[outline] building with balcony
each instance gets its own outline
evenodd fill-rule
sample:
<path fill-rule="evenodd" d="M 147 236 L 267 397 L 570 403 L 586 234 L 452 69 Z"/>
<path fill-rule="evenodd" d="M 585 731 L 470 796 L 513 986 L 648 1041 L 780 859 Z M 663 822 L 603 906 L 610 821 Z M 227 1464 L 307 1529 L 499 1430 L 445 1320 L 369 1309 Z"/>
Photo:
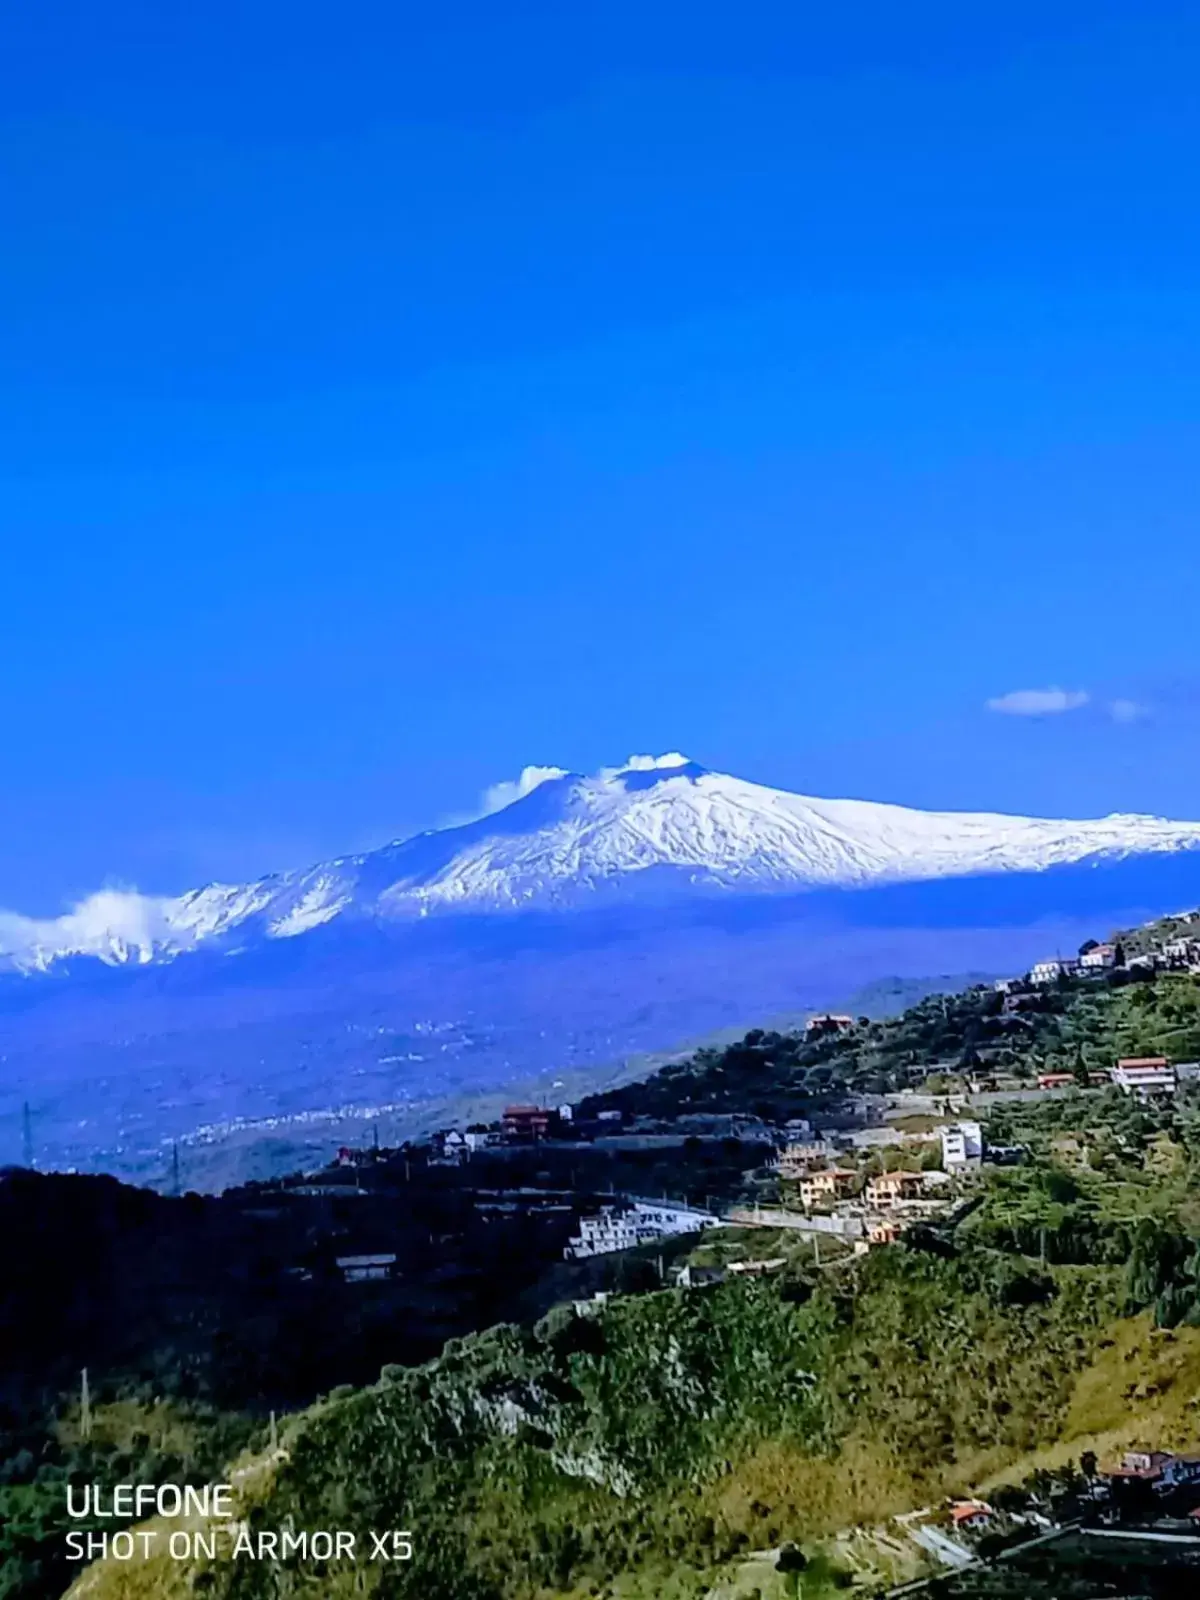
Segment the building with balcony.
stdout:
<path fill-rule="evenodd" d="M 1164 1057 L 1124 1058 L 1118 1061 L 1112 1073 L 1112 1084 L 1128 1094 L 1134 1094 L 1142 1098 L 1151 1098 L 1174 1095 L 1177 1087 L 1177 1075 L 1175 1067 Z"/>

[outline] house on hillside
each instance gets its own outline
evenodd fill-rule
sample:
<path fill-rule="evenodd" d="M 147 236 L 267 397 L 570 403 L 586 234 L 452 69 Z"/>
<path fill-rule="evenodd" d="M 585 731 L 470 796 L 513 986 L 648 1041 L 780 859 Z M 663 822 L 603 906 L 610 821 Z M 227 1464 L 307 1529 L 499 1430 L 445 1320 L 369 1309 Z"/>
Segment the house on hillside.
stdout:
<path fill-rule="evenodd" d="M 1164 1057 L 1149 1057 L 1145 1058 L 1125 1058 L 1118 1060 L 1112 1074 L 1112 1084 L 1128 1094 L 1134 1094 L 1143 1099 L 1169 1096 L 1174 1094 L 1177 1088 L 1177 1076 L 1174 1066 Z"/>
<path fill-rule="evenodd" d="M 1037 1089 L 1045 1091 L 1050 1091 L 1069 1088 L 1078 1085 L 1074 1073 L 1068 1072 L 1050 1072 L 1037 1075 Z"/>
<path fill-rule="evenodd" d="M 770 1274 L 783 1268 L 786 1264 L 786 1257 L 777 1257 L 755 1260 L 742 1260 L 729 1263 L 726 1271 L 733 1276 L 760 1276 Z"/>
<path fill-rule="evenodd" d="M 989 1526 L 994 1516 L 993 1508 L 985 1502 L 977 1500 L 966 1500 L 953 1503 L 950 1511 L 951 1523 L 956 1531 L 981 1531 Z"/>
<path fill-rule="evenodd" d="M 1096 973 L 1106 971 L 1114 967 L 1116 963 L 1116 946 L 1111 943 L 1102 943 L 1085 950 L 1079 959 L 1080 969 L 1086 973 Z"/>
<path fill-rule="evenodd" d="M 945 1126 L 940 1129 L 943 1168 L 947 1171 L 978 1165 L 982 1161 L 984 1152 L 984 1137 L 981 1124 L 976 1121 L 968 1120 Z"/>
<path fill-rule="evenodd" d="M 780 1153 L 775 1167 L 780 1178 L 797 1179 L 806 1177 L 814 1165 L 829 1158 L 833 1153 L 833 1146 L 824 1140 L 789 1142 Z"/>
<path fill-rule="evenodd" d="M 1102 1475 L 1107 1478 L 1114 1489 L 1147 1485 L 1161 1493 L 1167 1493 L 1175 1489 L 1200 1484 L 1200 1454 L 1192 1453 L 1182 1454 L 1145 1448 L 1135 1448 L 1125 1452 L 1119 1464 L 1101 1470 Z"/>
<path fill-rule="evenodd" d="M 550 1130 L 552 1114 L 548 1109 L 532 1105 L 510 1105 L 504 1109 L 502 1120 L 503 1137 L 506 1143 L 536 1143 L 546 1138 Z"/>
<path fill-rule="evenodd" d="M 632 1213 L 615 1206 L 602 1206 L 598 1212 L 580 1219 L 579 1232 L 570 1239 L 563 1253 L 566 1260 L 582 1259 L 632 1248 L 638 1244 L 638 1230 Z"/>
<path fill-rule="evenodd" d="M 1108 1478 L 1115 1489 L 1124 1485 L 1141 1483 L 1155 1485 L 1161 1481 L 1164 1466 L 1171 1459 L 1170 1452 L 1135 1448 L 1125 1452 L 1118 1464 L 1102 1469 L 1102 1476 Z"/>
<path fill-rule="evenodd" d="M 908 1202 L 922 1199 L 925 1192 L 925 1177 L 924 1173 L 898 1170 L 883 1173 L 869 1180 L 865 1193 L 866 1202 L 872 1209 L 886 1211 Z"/>
<path fill-rule="evenodd" d="M 565 1259 L 580 1259 L 632 1248 L 670 1237 L 699 1232 L 718 1223 L 720 1219 L 713 1213 L 664 1201 L 634 1200 L 626 1203 L 601 1206 L 598 1212 L 581 1218 L 578 1235 L 572 1236 L 564 1250 Z"/>
<path fill-rule="evenodd" d="M 806 1211 L 822 1205 L 835 1204 L 838 1200 L 848 1197 L 856 1180 L 856 1173 L 851 1170 L 834 1167 L 811 1173 L 800 1181 L 799 1194 L 802 1205 Z"/>
<path fill-rule="evenodd" d="M 1052 958 L 1035 963 L 1028 974 L 1028 981 L 1035 986 L 1049 986 L 1058 982 L 1060 978 L 1072 976 L 1078 971 L 1079 963 L 1074 959 Z"/>
<path fill-rule="evenodd" d="M 804 1036 L 807 1042 L 825 1035 L 842 1033 L 853 1028 L 855 1019 L 850 1015 L 828 1013 L 811 1017 L 805 1023 Z"/>
<path fill-rule="evenodd" d="M 334 1261 L 345 1283 L 389 1280 L 395 1275 L 397 1255 L 393 1252 L 337 1256 Z"/>

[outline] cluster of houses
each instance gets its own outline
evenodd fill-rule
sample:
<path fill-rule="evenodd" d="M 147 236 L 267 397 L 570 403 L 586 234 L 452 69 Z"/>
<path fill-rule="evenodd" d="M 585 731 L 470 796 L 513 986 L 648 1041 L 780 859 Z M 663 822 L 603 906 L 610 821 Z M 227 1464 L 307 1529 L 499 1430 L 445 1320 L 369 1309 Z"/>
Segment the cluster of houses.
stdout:
<path fill-rule="evenodd" d="M 565 1103 L 553 1107 L 534 1104 L 513 1104 L 505 1107 L 501 1117 L 491 1124 L 475 1123 L 463 1130 L 452 1128 L 440 1130 L 431 1139 L 433 1162 L 443 1164 L 459 1164 L 480 1151 L 536 1146 L 547 1141 L 574 1140 L 610 1130 L 621 1125 L 622 1113 L 618 1110 L 600 1111 L 586 1124 L 580 1123 L 571 1104 Z"/>
<path fill-rule="evenodd" d="M 1101 1513 L 1102 1521 L 1131 1516 L 1144 1525 L 1148 1512 L 1156 1526 L 1193 1534 L 1200 1521 L 1200 1454 L 1175 1452 L 1138 1447 L 1126 1450 L 1117 1462 L 1102 1465 L 1084 1457 L 1085 1498 L 1109 1508 Z M 979 1498 L 965 1498 L 948 1501 L 939 1515 L 955 1534 L 980 1534 L 994 1528 L 1001 1519 L 991 1504 Z M 1017 1522 L 1033 1521 L 1046 1529 L 1054 1526 L 1048 1517 L 1033 1513 L 1016 1516 Z M 1165 1513 L 1167 1521 L 1158 1521 Z"/>
<path fill-rule="evenodd" d="M 1178 1489 L 1200 1485 L 1200 1454 L 1192 1453 L 1185 1454 L 1141 1448 L 1126 1451 L 1118 1463 L 1100 1469 L 1097 1475 L 1097 1487 L 1102 1495 L 1106 1488 L 1110 1496 L 1132 1488 L 1147 1488 L 1164 1495 Z"/>
<path fill-rule="evenodd" d="M 939 1215 L 958 1190 L 954 1180 L 982 1164 L 986 1154 L 983 1130 L 979 1121 L 963 1120 L 939 1128 L 941 1163 L 939 1168 L 900 1168 L 869 1174 L 840 1162 L 836 1148 L 826 1140 L 808 1137 L 785 1144 L 773 1167 L 780 1178 L 793 1184 L 804 1212 L 855 1220 L 868 1245 L 894 1242 L 906 1222 Z"/>
<path fill-rule="evenodd" d="M 1119 1058 L 1112 1070 L 1089 1070 L 1087 1077 L 1089 1087 L 1113 1086 L 1125 1093 L 1147 1100 L 1173 1096 L 1178 1088 L 1180 1069 L 1165 1056 Z M 1079 1081 L 1075 1073 L 1046 1072 L 1038 1075 L 1036 1082 L 1039 1091 L 1053 1091 L 1080 1087 Z"/>
<path fill-rule="evenodd" d="M 1051 986 L 1066 978 L 1099 976 L 1118 968 L 1131 972 L 1173 971 L 1200 974 L 1200 935 L 1183 934 L 1152 944 L 1150 949 L 1128 956 L 1120 943 L 1088 940 L 1074 957 L 1057 956 L 1034 963 L 1026 976 L 1026 982 L 1035 987 Z M 1189 913 L 1187 920 L 1200 923 L 1200 913 Z M 1020 980 L 1002 980 L 1003 985 L 1010 987 Z"/>

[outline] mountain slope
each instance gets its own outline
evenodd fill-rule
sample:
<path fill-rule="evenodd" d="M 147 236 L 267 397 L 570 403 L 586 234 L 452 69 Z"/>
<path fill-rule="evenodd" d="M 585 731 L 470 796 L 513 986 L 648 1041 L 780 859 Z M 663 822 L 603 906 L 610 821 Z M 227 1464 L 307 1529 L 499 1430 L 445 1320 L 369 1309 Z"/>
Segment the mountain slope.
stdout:
<path fill-rule="evenodd" d="M 111 964 L 150 963 L 204 947 L 238 951 L 258 942 L 296 937 L 335 922 L 392 922 L 435 913 L 562 909 L 597 903 L 667 900 L 709 892 L 802 892 L 817 889 L 860 889 L 890 884 L 989 874 L 1039 872 L 1056 867 L 1200 849 L 1200 824 L 1127 814 L 1089 821 L 1060 821 L 981 813 L 926 812 L 878 803 L 807 798 L 707 770 L 676 753 L 656 758 L 634 757 L 623 767 L 587 777 L 554 770 L 510 805 L 468 824 L 423 833 L 374 851 L 241 885 L 213 885 L 173 898 L 105 892 L 58 919 L 42 921 L 0 915 L 0 962 L 20 971 L 46 970 L 68 956 L 93 956 Z"/>

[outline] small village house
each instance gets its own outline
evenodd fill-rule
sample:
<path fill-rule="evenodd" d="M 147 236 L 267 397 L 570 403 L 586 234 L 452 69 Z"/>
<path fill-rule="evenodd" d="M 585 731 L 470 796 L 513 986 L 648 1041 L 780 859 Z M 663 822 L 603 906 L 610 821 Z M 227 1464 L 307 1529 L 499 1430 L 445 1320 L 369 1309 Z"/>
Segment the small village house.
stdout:
<path fill-rule="evenodd" d="M 832 1152 L 832 1146 L 823 1141 L 806 1141 L 788 1143 L 780 1153 L 776 1165 L 780 1177 L 790 1179 L 805 1178 L 816 1164 L 827 1159 Z"/>
<path fill-rule="evenodd" d="M 388 1280 L 394 1276 L 397 1258 L 396 1253 L 371 1253 L 336 1257 L 336 1266 L 346 1283 Z"/>
<path fill-rule="evenodd" d="M 908 1202 L 920 1200 L 925 1193 L 925 1182 L 923 1173 L 897 1170 L 883 1173 L 869 1180 L 865 1193 L 866 1202 L 872 1209 L 886 1211 Z"/>
<path fill-rule="evenodd" d="M 727 1273 L 734 1276 L 760 1276 L 769 1274 L 782 1269 L 786 1264 L 786 1257 L 775 1257 L 756 1260 L 744 1260 L 728 1263 Z"/>
<path fill-rule="evenodd" d="M 1118 1464 L 1102 1469 L 1102 1475 L 1111 1481 L 1114 1487 L 1120 1487 L 1123 1483 L 1140 1482 L 1155 1485 L 1161 1480 L 1163 1467 L 1171 1458 L 1169 1452 L 1137 1448 L 1133 1448 L 1125 1452 Z"/>
<path fill-rule="evenodd" d="M 1078 962 L 1071 959 L 1054 958 L 1035 963 L 1028 974 L 1028 982 L 1038 986 L 1048 986 L 1057 983 L 1061 977 L 1073 975 L 1078 969 Z"/>
<path fill-rule="evenodd" d="M 1076 1086 L 1077 1082 L 1074 1074 L 1070 1072 L 1049 1072 L 1039 1074 L 1036 1081 L 1039 1090 L 1052 1090 L 1063 1089 Z"/>
<path fill-rule="evenodd" d="M 984 1139 L 982 1127 L 978 1121 L 966 1120 L 942 1127 L 940 1133 L 942 1152 L 942 1163 L 945 1170 L 960 1169 L 979 1164 L 982 1160 L 984 1151 Z"/>
<path fill-rule="evenodd" d="M 985 1502 L 974 1500 L 966 1500 L 953 1503 L 951 1507 L 951 1521 L 955 1530 L 981 1530 L 990 1525 L 994 1515 L 992 1507 Z"/>
<path fill-rule="evenodd" d="M 503 1110 L 502 1125 L 504 1137 L 507 1143 L 537 1143 L 549 1134 L 552 1113 L 547 1109 L 533 1105 L 510 1105 Z"/>
<path fill-rule="evenodd" d="M 1177 1087 L 1177 1074 L 1173 1065 L 1164 1057 L 1149 1057 L 1145 1058 L 1123 1058 L 1118 1061 L 1112 1073 L 1112 1083 L 1127 1094 L 1134 1094 L 1141 1098 L 1151 1098 L 1174 1095 Z"/>
<path fill-rule="evenodd" d="M 855 1171 L 834 1167 L 811 1173 L 799 1183 L 799 1196 L 804 1210 L 811 1210 L 815 1207 L 834 1203 L 849 1195 L 856 1178 Z"/>
<path fill-rule="evenodd" d="M 824 1035 L 845 1032 L 853 1027 L 855 1019 L 849 1015 L 828 1013 L 811 1017 L 805 1022 L 805 1039 L 810 1040 Z"/>
<path fill-rule="evenodd" d="M 1082 971 L 1089 973 L 1101 972 L 1113 968 L 1116 963 L 1116 946 L 1111 943 L 1101 943 L 1084 950 L 1079 959 L 1079 965 Z"/>
<path fill-rule="evenodd" d="M 627 1249 L 683 1234 L 699 1232 L 718 1223 L 720 1219 L 713 1213 L 667 1201 L 633 1200 L 628 1202 L 601 1206 L 598 1212 L 581 1218 L 578 1235 L 572 1236 L 564 1250 L 565 1259 L 580 1259 Z"/>

